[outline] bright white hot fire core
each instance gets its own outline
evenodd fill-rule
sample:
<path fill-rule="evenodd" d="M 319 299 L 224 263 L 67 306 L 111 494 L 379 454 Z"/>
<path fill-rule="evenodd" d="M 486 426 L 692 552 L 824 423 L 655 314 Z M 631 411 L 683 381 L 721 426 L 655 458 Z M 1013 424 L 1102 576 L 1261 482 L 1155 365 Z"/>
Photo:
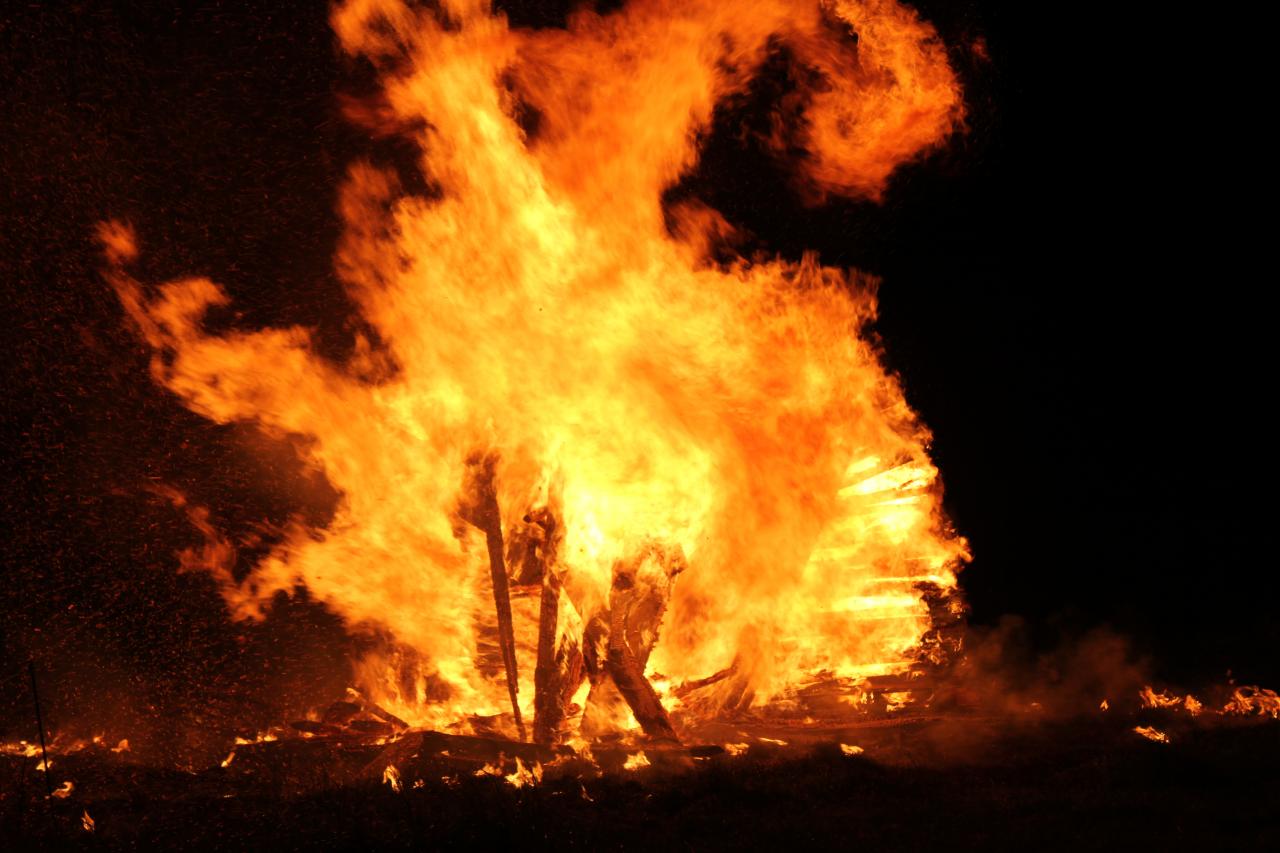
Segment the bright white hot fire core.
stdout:
<path fill-rule="evenodd" d="M 511 710 L 504 675 L 481 659 L 494 611 L 484 533 L 458 519 L 468 474 L 479 455 L 495 459 L 492 480 L 504 532 L 520 531 L 530 510 L 549 508 L 562 536 L 554 568 L 565 584 L 557 630 L 567 639 L 609 607 L 614 568 L 657 554 L 679 566 L 647 667 L 661 690 L 735 667 L 722 695 L 760 704 L 816 676 L 853 678 L 904 671 L 930 624 L 918 584 L 950 588 L 967 547 L 942 519 L 937 474 L 926 453 L 928 437 L 862 331 L 876 311 L 870 280 L 815 261 L 722 260 L 731 225 L 704 204 L 663 207 L 662 194 L 693 167 L 716 105 L 747 87 L 770 51 L 781 46 L 805 69 L 767 140 L 810 201 L 833 195 L 878 198 L 896 167 L 943 143 L 962 117 L 958 85 L 933 28 L 894 0 L 633 2 L 608 16 L 579 11 L 565 30 L 516 30 L 481 2 L 445 2 L 437 11 L 413 10 L 395 0 L 353 0 L 335 9 L 332 21 L 342 48 L 380 69 L 383 95 L 361 118 L 417 142 L 430 197 L 406 194 L 388 171 L 353 163 L 337 205 L 345 227 L 334 264 L 379 343 L 360 340 L 348 364 L 318 358 L 304 327 L 208 334 L 201 318 L 228 298 L 215 282 L 196 278 L 144 286 L 126 271 L 138 248 L 127 223 L 101 227 L 112 279 L 128 317 L 154 350 L 153 376 L 194 411 L 217 422 L 248 421 L 272 435 L 303 435 L 306 458 L 342 495 L 335 517 L 323 530 L 296 528 L 238 584 L 211 548 L 192 556 L 214 570 L 233 617 L 259 619 L 274 594 L 302 585 L 356 630 L 375 629 L 412 654 L 417 678 L 385 677 L 391 654 L 362 662 L 364 685 L 393 710 L 419 724 L 443 726 Z M 513 604 L 521 704 L 531 718 L 537 609 L 517 589 Z"/>

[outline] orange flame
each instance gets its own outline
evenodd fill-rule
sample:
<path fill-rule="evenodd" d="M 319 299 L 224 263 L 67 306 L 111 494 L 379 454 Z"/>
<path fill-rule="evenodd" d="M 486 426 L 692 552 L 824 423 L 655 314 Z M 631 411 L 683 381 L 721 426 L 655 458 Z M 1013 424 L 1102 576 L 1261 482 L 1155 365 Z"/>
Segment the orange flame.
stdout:
<path fill-rule="evenodd" d="M 1151 726 L 1135 726 L 1133 731 L 1143 737 L 1154 742 L 1165 744 L 1171 743 L 1168 735 L 1162 731 Z"/>
<path fill-rule="evenodd" d="M 967 546 L 944 522 L 928 437 L 862 331 L 875 314 L 874 281 L 815 261 L 742 260 L 717 268 L 707 253 L 729 226 L 715 210 L 688 204 L 664 212 L 662 193 L 693 166 L 716 104 L 746 88 L 773 46 L 782 43 L 811 74 L 798 84 L 771 141 L 778 152 L 807 151 L 792 167 L 807 195 L 879 196 L 896 167 L 941 144 L 962 118 L 958 85 L 934 30 L 896 0 L 719 2 L 643 0 L 608 15 L 579 11 L 565 30 L 519 31 L 475 0 L 444 2 L 438 12 L 414 10 L 397 0 L 349 0 L 332 14 L 344 50 L 371 59 L 383 72 L 382 130 L 409 135 L 420 147 L 432 198 L 405 195 L 392 175 L 361 162 L 352 167 L 338 207 L 346 228 L 335 265 L 381 345 L 360 338 L 351 362 L 338 366 L 317 356 L 303 327 L 207 334 L 201 318 L 229 297 L 208 279 L 172 280 L 151 293 L 124 270 L 138 250 L 128 226 L 109 222 L 99 230 L 127 316 L 154 350 L 152 375 L 193 410 L 217 422 L 252 421 L 269 434 L 307 436 L 306 457 L 343 495 L 326 530 L 293 530 L 241 586 L 222 568 L 229 544 L 207 531 L 212 546 L 183 560 L 210 565 L 235 616 L 258 618 L 274 593 L 302 584 L 355 628 L 378 627 L 424 663 L 414 690 L 375 690 L 374 698 L 416 724 L 441 725 L 501 712 L 508 698 L 502 678 L 478 666 L 477 632 L 492 618 L 484 537 L 457 522 L 460 486 L 476 453 L 497 455 L 496 490 L 505 531 L 534 507 L 555 506 L 565 536 L 559 554 L 573 627 L 608 605 L 612 566 L 658 549 L 684 559 L 649 667 L 681 684 L 736 665 L 735 692 L 761 703 L 815 673 L 853 679 L 905 670 L 931 623 L 918 585 L 950 589 Z M 527 600 L 514 597 L 522 706 L 529 713 L 537 618 Z M 516 114 L 537 114 L 537 129 L 525 130 Z"/>

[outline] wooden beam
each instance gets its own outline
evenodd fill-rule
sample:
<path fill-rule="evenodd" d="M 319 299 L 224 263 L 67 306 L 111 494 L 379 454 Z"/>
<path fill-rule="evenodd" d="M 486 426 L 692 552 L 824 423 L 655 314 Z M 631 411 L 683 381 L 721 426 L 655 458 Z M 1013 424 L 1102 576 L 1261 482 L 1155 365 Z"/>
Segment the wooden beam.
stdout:
<path fill-rule="evenodd" d="M 506 569 L 500 511 L 497 501 L 494 479 L 496 455 L 486 454 L 469 460 L 468 502 L 462 509 L 462 518 L 485 533 L 499 634 L 499 641 L 515 723 L 522 741 L 527 739 L 518 701 L 518 677 L 508 574 Z"/>

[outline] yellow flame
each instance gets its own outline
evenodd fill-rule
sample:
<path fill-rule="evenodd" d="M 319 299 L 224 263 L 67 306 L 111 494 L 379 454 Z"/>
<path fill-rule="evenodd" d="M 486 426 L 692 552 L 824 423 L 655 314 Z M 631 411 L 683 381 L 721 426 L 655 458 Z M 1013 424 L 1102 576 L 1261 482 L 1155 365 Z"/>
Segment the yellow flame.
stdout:
<path fill-rule="evenodd" d="M 1150 685 L 1146 685 L 1138 692 L 1143 707 L 1152 708 L 1166 708 L 1175 707 L 1183 701 L 1176 695 L 1163 691 L 1158 692 Z"/>
<path fill-rule="evenodd" d="M 644 750 L 628 755 L 623 765 L 623 769 L 629 771 L 634 771 L 644 767 L 648 767 L 651 763 Z"/>
<path fill-rule="evenodd" d="M 501 763 L 486 763 L 472 774 L 477 777 L 489 776 L 506 777 L 502 770 Z"/>
<path fill-rule="evenodd" d="M 1223 713 L 1230 714 L 1249 715 L 1253 714 L 1270 716 L 1274 718 L 1280 718 L 1280 696 L 1274 690 L 1262 688 L 1255 686 L 1245 686 L 1234 689 L 1232 697 L 1224 707 Z"/>
<path fill-rule="evenodd" d="M 1162 731 L 1151 726 L 1138 726 L 1133 729 L 1134 732 L 1151 741 L 1164 744 L 1170 743 L 1170 739 L 1168 735 Z"/>
<path fill-rule="evenodd" d="M 337 250 L 336 268 L 379 344 L 361 336 L 345 365 L 320 357 L 303 327 L 211 334 L 201 325 L 206 312 L 229 301 L 221 286 L 201 277 L 170 281 L 152 292 L 123 269 L 139 254 L 132 230 L 115 221 L 100 228 L 112 281 L 130 320 L 155 351 L 151 373 L 194 411 L 216 422 L 252 421 L 270 435 L 305 435 L 305 459 L 342 493 L 336 516 L 324 530 L 294 528 L 243 584 L 229 571 L 235 547 L 212 528 L 208 512 L 181 504 L 209 544 L 184 554 L 182 565 L 210 572 L 237 618 L 259 618 L 275 594 L 302 585 L 355 628 L 374 627 L 414 654 L 414 687 L 403 691 L 393 652 L 372 657 L 361 671 L 372 698 L 419 725 L 457 725 L 507 709 L 505 683 L 481 662 L 477 638 L 492 620 L 483 537 L 457 522 L 460 484 L 475 453 L 497 453 L 497 497 L 506 531 L 534 506 L 555 505 L 565 537 L 559 553 L 571 608 L 585 620 L 607 607 L 613 567 L 659 544 L 686 562 L 649 665 L 679 684 L 736 666 L 723 692 L 761 704 L 816 674 L 849 679 L 905 671 L 931 622 L 918 584 L 952 588 L 967 546 L 944 522 L 928 436 L 862 330 L 876 316 L 872 281 L 857 273 L 820 266 L 816 259 L 712 261 L 732 226 L 704 204 L 664 205 L 664 193 L 693 167 L 716 106 L 746 89 L 775 45 L 785 45 L 821 82 L 799 82 L 768 145 L 780 157 L 809 152 L 789 165 L 804 196 L 879 197 L 896 167 L 941 144 L 961 119 L 960 89 L 934 29 L 896 0 L 637 0 L 606 16 L 580 10 L 565 30 L 521 31 L 473 0 L 416 9 L 395 0 L 348 0 L 332 13 L 341 47 L 383 69 L 381 106 L 366 119 L 417 144 L 431 197 L 405 194 L 392 173 L 355 163 L 339 200 L 346 233 Z M 528 600 L 515 596 L 521 702 L 530 717 L 537 616 Z M 517 119 L 537 115 L 536 132 Z"/>
<path fill-rule="evenodd" d="M 521 759 L 517 756 L 514 773 L 503 776 L 506 782 L 516 788 L 535 785 L 541 783 L 543 776 L 543 769 L 541 763 L 535 761 L 532 766 L 526 766 Z"/>

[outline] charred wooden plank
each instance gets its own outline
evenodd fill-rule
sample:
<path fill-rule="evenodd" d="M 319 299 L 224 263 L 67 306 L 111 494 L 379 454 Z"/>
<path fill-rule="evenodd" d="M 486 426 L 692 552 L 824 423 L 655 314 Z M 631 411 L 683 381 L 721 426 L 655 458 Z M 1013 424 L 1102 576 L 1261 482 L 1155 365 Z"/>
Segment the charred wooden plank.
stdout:
<path fill-rule="evenodd" d="M 561 597 L 560 580 L 550 571 L 544 585 L 541 606 L 542 619 L 539 639 L 538 662 L 535 671 L 535 742 L 550 744 L 559 742 L 568 713 L 569 705 L 586 676 L 583 652 L 576 637 L 561 633 L 557 624 Z"/>
<path fill-rule="evenodd" d="M 621 564 L 615 567 L 613 587 L 610 599 L 609 636 L 605 664 L 605 669 L 632 711 L 637 721 L 648 736 L 659 740 L 680 741 L 655 690 L 644 674 L 644 666 L 656 635 L 657 621 L 666 605 L 655 607 L 644 599 L 637 601 L 635 566 Z M 630 641 L 646 635 L 653 639 L 641 645 L 643 660 L 638 656 Z M 636 610 L 654 618 L 652 625 L 640 625 L 633 617 Z"/>
<path fill-rule="evenodd" d="M 411 728 L 407 722 L 376 704 L 367 701 L 364 706 L 364 710 L 371 715 L 399 729 L 404 730 Z"/>
<path fill-rule="evenodd" d="M 634 655 L 625 643 L 611 644 L 606 664 L 610 676 L 620 692 L 626 700 L 637 720 L 646 734 L 656 739 L 678 741 L 678 737 L 656 692 L 644 675 L 643 671 Z"/>
<path fill-rule="evenodd" d="M 559 618 L 563 582 L 555 564 L 562 534 L 553 512 L 545 508 L 530 513 L 525 518 L 526 525 L 537 530 L 526 538 L 530 546 L 524 553 L 522 577 L 541 579 L 541 589 L 537 659 L 535 670 L 535 701 L 534 742 L 544 744 L 553 744 L 559 740 L 561 727 L 567 717 L 567 705 L 585 677 L 583 655 L 575 638 L 565 637 L 562 643 Z"/>
<path fill-rule="evenodd" d="M 685 682 L 674 689 L 675 696 L 682 697 L 708 686 L 718 683 L 735 674 L 737 670 L 737 661 L 729 666 L 711 675 L 703 678 Z"/>
<path fill-rule="evenodd" d="M 527 764 L 538 762 L 545 764 L 574 753 L 567 747 L 552 748 L 544 745 L 503 739 L 451 734 L 427 730 L 411 732 L 388 744 L 369 762 L 360 775 L 366 778 L 379 778 L 387 765 L 394 764 L 404 772 L 416 764 L 445 761 L 450 764 L 474 767 L 486 764 L 505 764 L 519 758 Z"/>
<path fill-rule="evenodd" d="M 461 516 L 485 534 L 491 573 L 492 586 L 498 622 L 499 640 L 514 720 L 522 740 L 526 737 L 518 700 L 518 678 L 509 584 L 505 561 L 500 511 L 497 501 L 494 473 L 497 458 L 490 453 L 469 460 L 469 483 L 466 491 L 469 502 L 462 507 Z"/>
<path fill-rule="evenodd" d="M 330 704 L 321 717 L 321 723 L 339 726 L 345 725 L 352 721 L 362 709 L 355 703 L 347 701 L 337 701 Z"/>
<path fill-rule="evenodd" d="M 555 648 L 558 630 L 559 601 L 561 592 L 559 579 L 553 571 L 544 570 L 539 615 L 539 630 L 535 676 L 535 698 L 534 741 L 538 743 L 552 743 L 555 739 L 555 732 L 564 716 L 556 675 Z"/>

